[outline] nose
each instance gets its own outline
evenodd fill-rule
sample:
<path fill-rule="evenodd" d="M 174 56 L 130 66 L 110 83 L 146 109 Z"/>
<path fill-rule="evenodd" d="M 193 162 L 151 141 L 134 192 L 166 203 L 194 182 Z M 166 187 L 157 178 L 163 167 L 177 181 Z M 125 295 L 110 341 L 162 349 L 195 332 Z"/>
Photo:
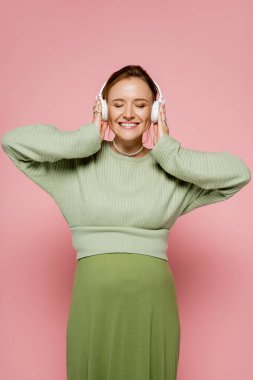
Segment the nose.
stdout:
<path fill-rule="evenodd" d="M 128 119 L 134 118 L 135 117 L 134 114 L 133 110 L 130 104 L 129 106 L 127 106 L 124 108 L 123 115 L 125 117 Z"/>

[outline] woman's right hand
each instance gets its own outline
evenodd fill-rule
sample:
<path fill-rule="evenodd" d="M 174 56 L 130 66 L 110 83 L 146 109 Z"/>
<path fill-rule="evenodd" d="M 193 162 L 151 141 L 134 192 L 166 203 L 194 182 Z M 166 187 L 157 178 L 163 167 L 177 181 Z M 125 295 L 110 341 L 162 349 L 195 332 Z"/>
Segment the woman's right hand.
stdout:
<path fill-rule="evenodd" d="M 93 109 L 93 118 L 92 123 L 97 123 L 95 124 L 99 127 L 100 131 L 101 140 L 103 140 L 105 135 L 105 132 L 108 126 L 108 121 L 103 121 L 102 118 L 102 106 L 101 101 L 99 97 L 97 97 L 94 104 Z M 94 111 L 98 111 L 98 113 L 94 113 Z"/>

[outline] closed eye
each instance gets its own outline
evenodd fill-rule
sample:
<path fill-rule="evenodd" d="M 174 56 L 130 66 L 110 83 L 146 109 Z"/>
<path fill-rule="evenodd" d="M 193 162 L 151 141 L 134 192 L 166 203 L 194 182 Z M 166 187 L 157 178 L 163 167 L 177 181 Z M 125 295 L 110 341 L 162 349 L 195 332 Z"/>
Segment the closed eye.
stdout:
<path fill-rule="evenodd" d="M 146 106 L 144 105 L 138 106 L 137 104 L 138 109 L 139 108 L 143 108 Z M 122 107 L 122 105 L 115 105 L 116 108 L 118 108 Z"/>

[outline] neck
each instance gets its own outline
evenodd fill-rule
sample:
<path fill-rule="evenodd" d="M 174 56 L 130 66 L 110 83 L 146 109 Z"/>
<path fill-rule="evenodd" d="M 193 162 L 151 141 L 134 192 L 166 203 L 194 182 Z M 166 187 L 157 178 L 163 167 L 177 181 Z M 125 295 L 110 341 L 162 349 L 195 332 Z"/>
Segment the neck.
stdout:
<path fill-rule="evenodd" d="M 122 151 L 129 154 L 137 151 L 142 147 L 143 143 L 142 144 L 142 139 L 137 140 L 133 141 L 128 141 L 116 138 L 114 140 L 118 148 Z"/>

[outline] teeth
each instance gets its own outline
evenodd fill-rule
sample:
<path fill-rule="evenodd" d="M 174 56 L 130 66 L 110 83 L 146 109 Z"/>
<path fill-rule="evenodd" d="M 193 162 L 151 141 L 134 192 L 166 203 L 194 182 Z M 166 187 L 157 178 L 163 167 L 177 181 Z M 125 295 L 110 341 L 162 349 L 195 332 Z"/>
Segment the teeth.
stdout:
<path fill-rule="evenodd" d="M 130 127 L 138 125 L 138 123 L 121 123 L 119 124 L 125 127 Z"/>

